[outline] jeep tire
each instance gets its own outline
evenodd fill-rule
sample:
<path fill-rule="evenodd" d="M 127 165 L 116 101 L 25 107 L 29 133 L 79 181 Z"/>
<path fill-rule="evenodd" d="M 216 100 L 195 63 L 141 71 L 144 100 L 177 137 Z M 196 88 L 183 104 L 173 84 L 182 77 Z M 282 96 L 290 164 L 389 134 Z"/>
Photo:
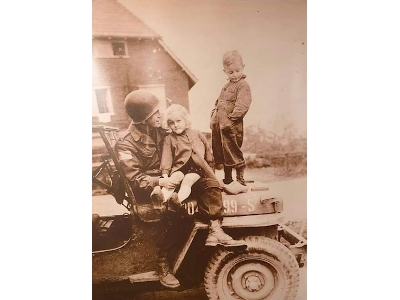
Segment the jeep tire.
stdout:
<path fill-rule="evenodd" d="M 233 299 L 258 300 L 295 300 L 296 295 L 299 287 L 299 267 L 295 257 L 289 249 L 277 241 L 263 236 L 252 236 L 245 238 L 248 247 L 246 252 L 234 252 L 223 249 L 218 250 L 211 258 L 206 268 L 204 280 L 205 288 L 207 295 L 210 300 L 229 300 Z"/>

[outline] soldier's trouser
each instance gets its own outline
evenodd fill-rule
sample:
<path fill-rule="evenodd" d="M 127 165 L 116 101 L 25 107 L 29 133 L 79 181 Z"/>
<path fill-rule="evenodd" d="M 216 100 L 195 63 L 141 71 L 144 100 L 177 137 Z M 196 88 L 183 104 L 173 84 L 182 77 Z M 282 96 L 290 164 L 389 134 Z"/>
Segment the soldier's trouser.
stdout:
<path fill-rule="evenodd" d="M 193 186 L 191 196 L 197 200 L 199 214 L 199 218 L 205 221 L 218 219 L 222 219 L 223 211 L 222 196 L 218 181 L 214 179 L 206 178 L 200 178 Z M 158 242 L 158 253 L 167 251 L 175 244 L 177 239 L 184 228 L 182 226 L 183 220 L 179 212 L 175 212 L 167 211 L 162 215 L 160 223 L 160 236 Z"/>
<path fill-rule="evenodd" d="M 183 229 L 182 224 L 183 220 L 179 212 L 166 211 L 162 214 L 160 222 L 160 234 L 157 245 L 157 252 L 159 256 L 165 253 L 174 246 Z"/>

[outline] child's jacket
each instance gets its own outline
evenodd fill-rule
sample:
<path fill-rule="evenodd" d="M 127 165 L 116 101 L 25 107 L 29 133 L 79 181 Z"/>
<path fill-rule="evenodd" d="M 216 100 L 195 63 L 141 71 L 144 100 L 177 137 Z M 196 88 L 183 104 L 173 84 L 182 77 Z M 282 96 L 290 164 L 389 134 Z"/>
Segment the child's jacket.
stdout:
<path fill-rule="evenodd" d="M 214 162 L 211 150 L 204 135 L 200 131 L 188 128 L 180 135 L 173 133 L 165 137 L 163 147 L 161 158 L 161 164 L 160 168 L 162 174 L 167 174 L 169 175 L 178 170 L 191 158 L 197 166 L 201 167 L 207 177 L 214 178 L 213 169 L 212 169 Z"/>
<path fill-rule="evenodd" d="M 249 85 L 245 79 L 245 75 L 240 81 L 234 82 L 229 81 L 223 88 L 218 99 L 216 101 L 214 110 L 212 111 L 211 120 L 211 129 L 216 129 L 217 124 L 220 129 L 232 126 L 235 121 L 235 123 L 242 121 L 242 120 L 248 111 L 252 100 L 251 93 Z"/>
<path fill-rule="evenodd" d="M 210 127 L 212 130 L 212 149 L 215 161 L 215 163 L 237 168 L 244 165 L 245 163 L 241 148 L 243 141 L 243 119 L 248 111 L 252 100 L 250 88 L 244 76 L 241 80 L 234 82 L 229 81 L 223 88 L 215 104 L 215 107 L 211 115 Z"/>

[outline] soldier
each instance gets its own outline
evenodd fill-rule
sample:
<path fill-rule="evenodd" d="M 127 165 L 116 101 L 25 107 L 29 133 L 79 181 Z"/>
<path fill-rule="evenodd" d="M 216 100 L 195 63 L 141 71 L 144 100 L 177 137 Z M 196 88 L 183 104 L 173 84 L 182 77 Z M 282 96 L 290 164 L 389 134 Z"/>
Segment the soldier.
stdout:
<path fill-rule="evenodd" d="M 179 185 L 180 181 L 170 177 L 165 178 L 161 176 L 160 165 L 163 138 L 168 134 L 161 126 L 161 116 L 159 110 L 159 101 L 156 96 L 147 91 L 137 90 L 128 94 L 124 102 L 125 108 L 132 121 L 126 133 L 117 142 L 115 147 L 121 167 L 137 198 L 150 201 L 150 195 L 157 186 L 173 189 Z M 238 241 L 233 239 L 222 230 L 221 225 L 223 211 L 222 196 L 218 181 L 211 178 L 200 178 L 193 186 L 192 196 L 199 202 L 199 216 L 208 221 L 209 225 L 209 234 L 207 238 L 209 245 L 221 245 L 225 247 L 237 247 L 245 246 L 244 241 Z M 162 214 L 161 221 L 161 233 L 157 246 L 157 271 L 162 285 L 169 288 L 176 288 L 181 285 L 172 272 L 168 258 L 169 251 L 176 241 L 178 231 L 181 226 L 178 212 L 180 203 L 176 201 L 176 197 L 170 197 L 167 203 L 167 207 L 174 208 Z M 163 197 L 160 189 L 158 197 Z"/>

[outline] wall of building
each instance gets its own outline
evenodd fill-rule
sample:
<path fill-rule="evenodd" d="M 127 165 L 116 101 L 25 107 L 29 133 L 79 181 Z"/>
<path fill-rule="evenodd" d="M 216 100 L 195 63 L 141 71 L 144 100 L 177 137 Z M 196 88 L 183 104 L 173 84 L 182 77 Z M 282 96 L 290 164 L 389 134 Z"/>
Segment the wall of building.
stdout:
<path fill-rule="evenodd" d="M 172 99 L 174 103 L 180 104 L 189 109 L 188 90 L 189 92 L 189 78 L 179 65 L 163 48 L 156 39 L 127 39 L 127 46 L 129 57 L 125 58 L 93 58 L 93 62 L 92 83 L 93 87 L 110 86 L 110 91 L 113 102 L 114 115 L 111 118 L 111 122 L 105 125 L 116 126 L 122 129 L 126 128 L 130 122 L 129 118 L 125 112 L 123 104 L 125 96 L 130 92 L 144 85 L 165 85 L 165 93 L 167 98 Z M 97 117 L 92 117 L 93 124 L 102 124 Z"/>

